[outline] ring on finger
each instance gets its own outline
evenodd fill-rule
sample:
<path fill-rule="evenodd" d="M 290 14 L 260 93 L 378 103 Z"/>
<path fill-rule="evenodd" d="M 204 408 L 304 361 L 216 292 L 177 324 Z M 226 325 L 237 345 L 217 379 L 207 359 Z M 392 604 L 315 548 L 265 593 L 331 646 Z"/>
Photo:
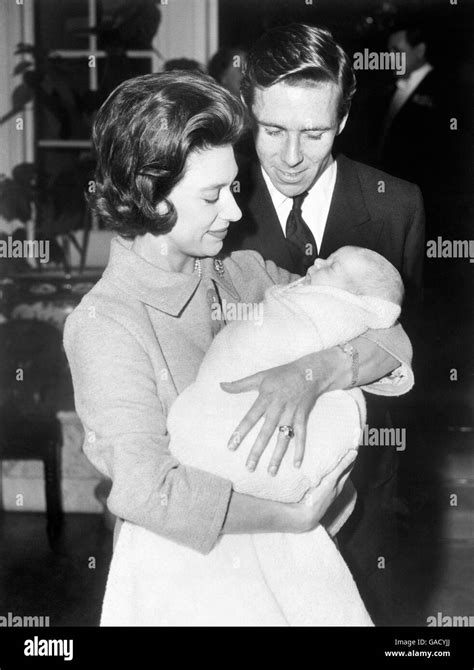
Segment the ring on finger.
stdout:
<path fill-rule="evenodd" d="M 280 425 L 278 429 L 280 433 L 283 433 L 285 437 L 291 440 L 295 435 L 293 427 L 290 425 Z"/>

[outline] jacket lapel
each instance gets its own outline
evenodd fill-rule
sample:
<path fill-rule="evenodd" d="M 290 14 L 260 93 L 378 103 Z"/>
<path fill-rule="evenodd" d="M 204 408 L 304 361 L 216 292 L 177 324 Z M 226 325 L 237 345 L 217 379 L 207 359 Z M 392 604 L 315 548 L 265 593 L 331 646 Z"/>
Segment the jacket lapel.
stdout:
<path fill-rule="evenodd" d="M 383 224 L 372 220 L 366 205 L 362 185 L 354 162 L 339 154 L 337 158 L 337 176 L 319 256 L 326 258 L 340 247 L 348 245 L 358 246 L 375 249 Z M 375 180 L 372 188 L 377 189 L 378 185 Z"/>
<path fill-rule="evenodd" d="M 319 255 L 324 259 L 342 246 L 351 245 L 377 250 L 378 242 L 384 222 L 371 219 L 364 195 L 364 189 L 372 189 L 376 195 L 378 186 L 378 174 L 371 171 L 368 178 L 373 179 L 373 183 L 362 185 L 356 163 L 340 154 L 337 158 L 337 177 Z M 242 222 L 237 222 L 235 232 L 237 236 L 242 235 L 243 242 L 234 242 L 233 248 L 256 249 L 264 258 L 273 260 L 278 266 L 292 271 L 293 261 L 284 235 L 270 196 L 257 161 L 253 161 L 246 169 L 241 171 L 241 193 L 238 201 L 243 213 Z"/>
<path fill-rule="evenodd" d="M 432 70 L 426 74 L 426 75 L 412 92 L 406 102 L 407 104 L 408 102 L 412 103 L 414 97 L 421 94 L 422 95 L 433 94 L 433 86 L 435 79 L 434 70 Z"/>
<path fill-rule="evenodd" d="M 244 219 L 242 225 L 246 226 L 249 244 L 245 248 L 255 248 L 265 259 L 271 259 L 279 266 L 285 268 L 291 268 L 293 263 L 284 234 L 270 195 L 262 175 L 260 164 L 254 161 L 249 168 L 249 178 L 244 191 L 243 207 Z M 247 201 L 245 204 L 245 191 L 247 195 Z"/>

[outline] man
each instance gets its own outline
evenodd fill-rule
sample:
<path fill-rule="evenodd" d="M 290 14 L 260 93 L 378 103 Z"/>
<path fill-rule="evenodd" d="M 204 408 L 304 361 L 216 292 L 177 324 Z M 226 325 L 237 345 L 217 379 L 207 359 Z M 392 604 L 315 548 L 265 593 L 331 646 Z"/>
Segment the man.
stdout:
<path fill-rule="evenodd" d="M 208 66 L 208 73 L 219 83 L 237 97 L 240 95 L 240 87 L 246 62 L 246 51 L 239 47 L 233 48 L 227 47 L 223 47 L 213 55 Z"/>
<path fill-rule="evenodd" d="M 423 195 L 430 195 L 446 178 L 445 170 L 440 170 L 440 163 L 446 161 L 447 142 L 450 134 L 449 118 L 454 112 L 443 114 L 442 106 L 445 96 L 441 95 L 440 82 L 436 72 L 427 59 L 427 41 L 419 24 L 401 23 L 391 31 L 388 41 L 389 51 L 405 54 L 406 70 L 402 76 L 397 76 L 395 90 L 387 102 L 382 125 L 379 146 L 379 166 L 397 176 L 415 181 L 422 189 Z"/>
<path fill-rule="evenodd" d="M 334 157 L 332 151 L 335 138 L 344 129 L 355 88 L 355 79 L 347 56 L 328 31 L 300 24 L 272 29 L 257 41 L 250 53 L 241 91 L 254 127 L 256 161 L 247 156 L 241 160 L 239 205 L 243 213 L 242 221 L 233 227 L 228 240 L 227 249 L 255 249 L 264 257 L 291 271 L 302 273 L 319 257 L 326 258 L 341 246 L 352 245 L 369 248 L 386 257 L 401 272 L 409 301 L 415 302 L 420 292 L 424 241 L 424 216 L 422 199 L 418 187 L 342 156 Z M 362 450 L 352 476 L 359 493 L 358 508 L 338 538 L 344 555 L 357 580 L 363 596 L 376 622 L 384 623 L 383 612 L 390 608 L 386 575 L 381 569 L 396 551 L 395 451 L 387 447 L 371 452 L 369 447 Z M 387 426 L 386 408 L 373 400 L 369 405 L 369 425 Z"/>

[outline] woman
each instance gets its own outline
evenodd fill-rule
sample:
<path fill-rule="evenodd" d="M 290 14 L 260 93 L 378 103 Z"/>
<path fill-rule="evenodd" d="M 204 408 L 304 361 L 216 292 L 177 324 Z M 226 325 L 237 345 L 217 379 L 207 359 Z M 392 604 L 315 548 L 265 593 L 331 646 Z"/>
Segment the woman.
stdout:
<path fill-rule="evenodd" d="M 297 278 L 252 252 L 241 252 L 216 260 L 230 224 L 242 216 L 231 193 L 237 173 L 232 147 L 244 128 L 241 103 L 205 75 L 185 71 L 142 76 L 122 83 L 102 106 L 95 123 L 94 136 L 98 162 L 94 206 L 100 217 L 120 235 L 112 242 L 110 259 L 104 275 L 67 320 L 64 341 L 73 377 L 77 410 L 86 431 L 85 450 L 92 463 L 113 481 L 107 506 L 119 518 L 153 532 L 163 540 L 164 550 L 173 543 L 186 548 L 185 557 L 200 552 L 204 568 L 207 554 L 218 547 L 220 535 L 241 534 L 244 542 L 253 533 L 303 533 L 315 528 L 345 483 L 354 456 L 347 456 L 312 492 L 306 503 L 285 504 L 235 493 L 227 480 L 179 463 L 169 452 L 166 419 L 172 402 L 196 377 L 201 360 L 220 324 L 210 318 L 214 301 L 257 303 L 263 299 L 265 289 L 275 283 L 285 284 Z M 261 373 L 226 387 L 231 392 L 259 390 L 258 398 L 238 427 L 230 446 L 234 446 L 263 417 L 263 426 L 248 458 L 248 469 L 254 469 L 277 425 L 283 427 L 268 469 L 276 472 L 294 434 L 294 463 L 303 459 L 306 419 L 318 396 L 326 390 L 350 387 L 353 373 L 352 358 L 337 347 Z M 413 382 L 409 369 L 410 345 L 399 325 L 383 334 L 355 339 L 360 361 L 358 384 L 369 384 L 396 370 L 381 386 L 385 394 L 397 395 L 408 390 Z M 155 623 L 168 623 L 167 608 L 173 609 L 179 623 L 197 622 L 189 613 L 189 604 L 197 594 L 180 590 L 180 612 L 176 611 L 176 597 L 161 604 Z M 255 593 L 259 603 L 259 622 L 285 625 L 261 584 Z M 217 612 L 202 612 L 201 622 L 226 624 Z M 178 571 L 174 573 L 176 594 L 182 586 Z M 196 434 L 196 448 L 205 448 Z M 206 592 L 199 594 L 205 610 Z"/>

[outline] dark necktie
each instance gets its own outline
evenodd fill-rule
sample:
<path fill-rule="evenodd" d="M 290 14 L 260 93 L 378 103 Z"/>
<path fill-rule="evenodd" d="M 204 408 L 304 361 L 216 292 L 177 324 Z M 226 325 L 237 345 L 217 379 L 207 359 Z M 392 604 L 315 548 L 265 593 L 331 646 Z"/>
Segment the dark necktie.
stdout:
<path fill-rule="evenodd" d="M 318 256 L 318 251 L 314 236 L 302 216 L 302 204 L 308 193 L 304 193 L 293 198 L 293 206 L 286 223 L 286 238 L 293 261 L 293 271 L 301 275 L 305 275 L 307 270 Z"/>

